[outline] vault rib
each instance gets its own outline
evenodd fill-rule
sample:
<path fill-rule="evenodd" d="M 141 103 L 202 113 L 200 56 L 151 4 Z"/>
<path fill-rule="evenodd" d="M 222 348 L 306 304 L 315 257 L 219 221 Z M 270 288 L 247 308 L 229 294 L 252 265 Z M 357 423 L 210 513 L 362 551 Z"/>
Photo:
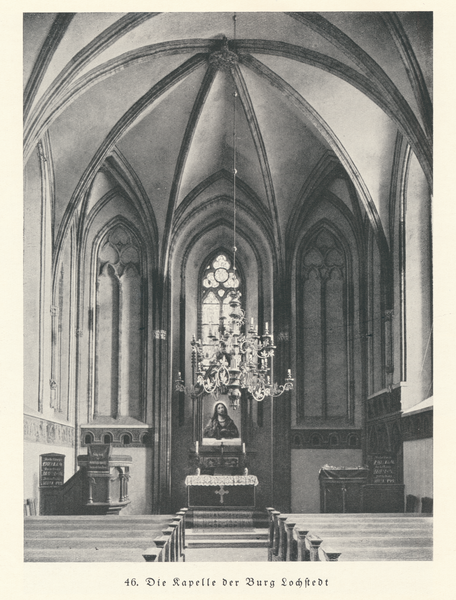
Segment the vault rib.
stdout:
<path fill-rule="evenodd" d="M 24 92 L 24 122 L 27 118 L 30 110 L 43 79 L 55 53 L 67 30 L 67 29 L 76 13 L 58 13 L 52 24 L 51 28 L 42 45 L 27 82 Z"/>
<path fill-rule="evenodd" d="M 315 13 L 290 12 L 285 14 L 307 26 L 337 47 L 365 73 L 367 77 L 371 78 L 376 84 L 390 104 L 391 108 L 402 113 L 410 124 L 422 131 L 421 127 L 416 116 L 394 83 L 376 61 L 347 35 L 342 31 L 319 14 Z M 424 135 L 417 138 L 412 133 L 412 127 L 405 133 L 414 139 L 428 160 L 421 165 L 431 186 L 432 184 L 432 163 L 431 150 Z"/>
<path fill-rule="evenodd" d="M 56 243 L 57 252 L 63 240 L 63 234 L 76 209 L 92 181 L 111 149 L 140 116 L 161 96 L 175 85 L 206 63 L 206 56 L 198 54 L 192 57 L 157 83 L 151 89 L 132 105 L 113 127 L 102 143 L 86 168 L 77 185 L 68 204 L 62 219 Z"/>
<path fill-rule="evenodd" d="M 250 55 L 242 55 L 241 62 L 255 73 L 266 80 L 269 84 L 281 91 L 286 98 L 300 110 L 302 111 L 324 138 L 335 153 L 346 170 L 355 186 L 363 201 L 373 227 L 382 243 L 387 244 L 385 235 L 379 215 L 369 191 L 360 173 L 341 142 L 326 122 L 316 110 L 290 85 L 265 65 Z"/>
<path fill-rule="evenodd" d="M 278 256 L 279 264 L 282 264 L 283 252 L 281 235 L 278 217 L 277 205 L 272 175 L 266 149 L 257 118 L 249 92 L 243 76 L 237 64 L 232 70 L 232 76 L 239 94 L 249 127 L 250 132 L 256 148 L 269 207 L 273 223 L 274 242 L 278 251 Z"/>
<path fill-rule="evenodd" d="M 208 67 L 201 84 L 190 114 L 182 141 L 177 160 L 170 192 L 166 220 L 161 249 L 161 257 L 160 261 L 164 273 L 166 272 L 169 254 L 169 245 L 172 226 L 176 203 L 179 193 L 183 175 L 186 163 L 194 136 L 202 111 L 216 75 L 216 71 Z"/>
<path fill-rule="evenodd" d="M 101 33 L 75 55 L 60 72 L 51 84 L 43 94 L 34 110 L 32 114 L 32 118 L 25 128 L 25 140 L 29 140 L 36 128 L 38 127 L 51 103 L 56 99 L 64 92 L 79 73 L 85 68 L 88 63 L 114 43 L 124 35 L 145 21 L 162 13 L 129 13 L 121 18 Z"/>
<path fill-rule="evenodd" d="M 429 142 L 419 122 L 411 109 L 404 111 L 371 76 L 367 77 L 341 62 L 315 51 L 299 46 L 276 41 L 264 40 L 237 40 L 236 45 L 238 51 L 243 52 L 279 56 L 307 64 L 325 71 L 345 81 L 360 91 L 375 103 L 392 119 L 408 138 L 429 180 L 432 167 L 432 154 Z M 208 51 L 213 47 L 213 40 L 194 39 L 190 40 L 180 40 L 151 45 L 130 51 L 103 64 L 89 72 L 69 87 L 46 107 L 46 111 L 32 129 L 27 128 L 25 140 L 25 160 L 42 134 L 68 105 L 93 85 L 123 69 L 142 61 L 164 56 L 195 51 L 203 52 Z"/>

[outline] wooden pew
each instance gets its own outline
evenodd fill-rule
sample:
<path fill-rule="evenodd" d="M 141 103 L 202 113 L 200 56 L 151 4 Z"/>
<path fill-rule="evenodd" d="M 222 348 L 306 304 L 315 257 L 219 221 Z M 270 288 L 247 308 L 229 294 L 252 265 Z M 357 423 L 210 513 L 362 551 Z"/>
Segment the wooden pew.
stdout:
<path fill-rule="evenodd" d="M 297 543 L 296 539 L 294 535 L 294 529 L 296 525 L 296 521 L 287 519 L 284 524 L 286 531 L 285 535 L 286 539 L 286 550 L 285 561 L 297 561 Z"/>
<path fill-rule="evenodd" d="M 329 548 L 320 548 L 320 553 L 322 553 L 324 557 L 324 561 L 337 562 L 341 554 L 341 552 L 337 552 Z"/>
<path fill-rule="evenodd" d="M 408 556 L 418 554 L 413 550 L 421 544 L 420 537 L 421 531 L 416 529 L 412 521 L 400 519 L 401 515 L 393 514 L 368 514 L 322 515 L 318 514 L 312 515 L 281 514 L 270 507 L 268 511 L 270 522 L 270 544 L 269 561 L 338 561 L 342 553 L 339 548 L 335 549 L 330 545 L 342 545 L 350 555 L 355 554 L 358 546 L 361 551 L 364 546 L 372 553 L 374 548 L 379 549 L 390 546 L 392 555 L 397 554 L 395 548 L 405 547 L 404 555 Z M 426 529 L 422 533 L 424 547 L 429 546 L 429 535 Z M 378 550 L 384 561 L 385 553 Z M 387 531 L 391 522 L 391 534 Z M 423 527 L 427 522 L 423 521 Z M 390 534 L 390 540 L 386 539 Z"/>
<path fill-rule="evenodd" d="M 185 536 L 186 524 L 186 513 L 188 512 L 188 508 L 181 508 L 177 514 L 181 519 L 180 523 L 179 542 L 180 545 L 179 548 L 180 557 L 182 558 L 182 561 L 185 561 L 185 556 L 186 540 Z"/>
<path fill-rule="evenodd" d="M 147 562 L 159 562 L 159 557 L 161 553 L 161 549 L 157 547 L 152 547 L 154 548 L 148 548 L 143 555 L 144 560 Z"/>
<path fill-rule="evenodd" d="M 323 541 L 318 535 L 310 532 L 308 528 L 304 528 L 296 523 L 294 519 L 295 515 L 283 514 L 268 507 L 269 521 L 269 532 L 270 530 L 268 560 L 271 561 L 333 561 L 337 561 L 341 553 L 329 548 L 324 549 L 320 553 L 320 547 Z M 288 523 L 289 516 L 293 520 Z"/>
<path fill-rule="evenodd" d="M 185 508 L 180 510 L 169 524 L 167 528 L 162 531 L 162 534 L 154 539 L 155 548 L 148 548 L 142 556 L 148 562 L 172 562 L 185 561 L 185 519 L 188 508 Z"/>
<path fill-rule="evenodd" d="M 269 520 L 269 529 L 268 552 L 268 561 L 275 561 L 277 556 L 279 542 L 278 523 L 277 517 L 281 513 L 273 509 L 268 508 Z"/>
<path fill-rule="evenodd" d="M 286 559 L 287 541 L 286 536 L 287 534 L 285 526 L 285 522 L 287 519 L 287 515 L 278 515 L 279 537 L 279 543 L 277 559 L 279 561 L 285 561 Z"/>
<path fill-rule="evenodd" d="M 291 533 L 292 537 L 296 540 L 297 544 L 296 561 L 300 562 L 305 561 L 310 561 L 310 551 L 306 542 L 306 538 L 310 533 L 308 529 L 296 524 Z"/>
<path fill-rule="evenodd" d="M 25 536 L 25 561 L 30 562 L 92 562 L 102 562 L 121 561 L 136 561 L 142 557 L 147 561 L 174 561 L 184 560 L 185 510 L 176 515 L 145 515 L 118 517 L 76 516 L 26 517 L 24 522 Z M 163 544 L 157 544 L 152 548 L 147 548 L 157 535 L 165 538 Z"/>
<path fill-rule="evenodd" d="M 432 560 L 432 520 L 430 516 L 406 513 L 344 514 L 281 514 L 271 508 L 268 512 L 273 536 L 270 560 L 323 561 L 338 562 L 340 555 L 346 560 Z"/>

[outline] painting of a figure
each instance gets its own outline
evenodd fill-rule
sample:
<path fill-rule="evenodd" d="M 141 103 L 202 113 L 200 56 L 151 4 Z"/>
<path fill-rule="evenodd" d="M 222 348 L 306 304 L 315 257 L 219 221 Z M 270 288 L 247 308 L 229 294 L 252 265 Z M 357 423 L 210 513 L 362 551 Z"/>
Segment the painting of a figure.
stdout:
<path fill-rule="evenodd" d="M 241 436 L 240 431 L 241 427 L 240 420 L 240 414 L 236 411 L 229 412 L 227 398 L 221 396 L 215 402 L 213 396 L 207 396 L 204 401 L 203 408 L 203 444 L 214 445 L 218 444 L 222 442 L 229 445 L 241 444 Z"/>

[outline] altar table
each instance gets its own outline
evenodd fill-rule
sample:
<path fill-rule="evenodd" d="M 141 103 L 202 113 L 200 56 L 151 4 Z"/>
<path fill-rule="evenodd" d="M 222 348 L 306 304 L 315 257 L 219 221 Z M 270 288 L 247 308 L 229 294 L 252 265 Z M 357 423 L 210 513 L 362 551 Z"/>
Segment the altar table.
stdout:
<path fill-rule="evenodd" d="M 186 477 L 185 483 L 188 491 L 188 508 L 255 508 L 255 488 L 258 484 L 258 480 L 256 476 L 252 475 L 191 475 Z"/>

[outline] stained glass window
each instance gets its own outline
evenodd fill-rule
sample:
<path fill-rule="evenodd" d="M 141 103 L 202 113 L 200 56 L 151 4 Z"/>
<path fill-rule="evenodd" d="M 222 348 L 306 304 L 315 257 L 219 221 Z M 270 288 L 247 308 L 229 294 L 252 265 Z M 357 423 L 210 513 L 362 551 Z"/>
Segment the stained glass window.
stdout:
<path fill-rule="evenodd" d="M 241 291 L 241 282 L 237 271 L 233 269 L 231 260 L 224 254 L 218 254 L 206 267 L 203 274 L 202 283 L 201 329 L 201 337 L 203 344 L 203 351 L 205 355 L 210 353 L 210 340 L 208 336 L 212 333 L 216 333 L 221 317 L 229 318 L 230 308 L 229 304 L 230 300 L 229 292 L 234 289 Z"/>

